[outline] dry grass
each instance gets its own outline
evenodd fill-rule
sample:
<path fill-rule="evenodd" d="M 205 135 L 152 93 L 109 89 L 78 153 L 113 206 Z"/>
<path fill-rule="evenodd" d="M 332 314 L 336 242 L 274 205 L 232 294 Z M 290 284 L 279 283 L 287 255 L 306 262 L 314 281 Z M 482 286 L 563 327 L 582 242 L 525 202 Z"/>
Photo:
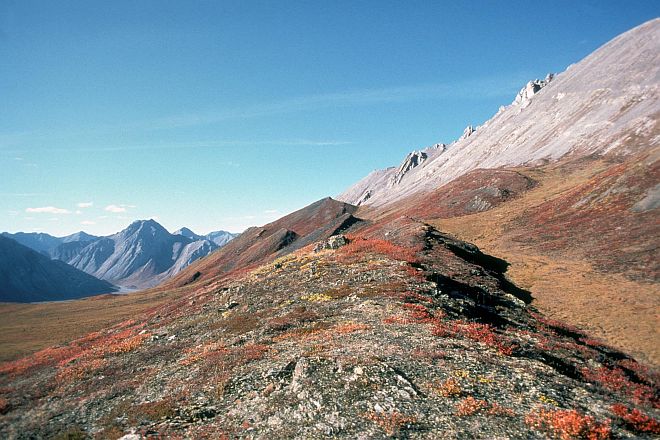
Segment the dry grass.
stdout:
<path fill-rule="evenodd" d="M 607 165 L 597 162 L 589 167 L 573 169 L 568 172 L 559 168 L 546 170 L 522 170 L 541 183 L 537 187 L 524 194 L 520 198 L 507 202 L 492 210 L 467 216 L 429 221 L 433 226 L 479 246 L 486 253 L 503 258 L 511 264 L 507 276 L 517 285 L 532 292 L 535 306 L 548 316 L 571 323 L 614 346 L 646 362 L 660 366 L 660 347 L 657 343 L 659 326 L 657 312 L 660 307 L 660 287 L 652 283 L 632 280 L 621 274 L 605 273 L 594 268 L 588 259 L 568 250 L 562 255 L 545 251 L 538 237 L 530 237 L 529 241 L 522 243 L 512 239 L 516 227 L 515 222 L 529 210 L 583 183 L 596 173 L 604 169 Z"/>
<path fill-rule="evenodd" d="M 179 295 L 176 291 L 147 291 L 123 295 L 105 295 L 73 301 L 33 304 L 0 303 L 0 362 L 10 360 L 33 353 L 49 346 L 61 344 L 134 317 L 140 316 L 147 310 L 162 304 Z"/>

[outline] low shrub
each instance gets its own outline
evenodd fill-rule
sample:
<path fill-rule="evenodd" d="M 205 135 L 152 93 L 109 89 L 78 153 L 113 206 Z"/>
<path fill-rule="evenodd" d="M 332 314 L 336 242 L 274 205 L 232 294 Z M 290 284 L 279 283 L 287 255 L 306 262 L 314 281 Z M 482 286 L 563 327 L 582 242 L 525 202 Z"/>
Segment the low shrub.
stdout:
<path fill-rule="evenodd" d="M 488 407 L 488 403 L 484 400 L 476 399 L 472 396 L 468 396 L 459 402 L 456 406 L 456 416 L 469 416 L 474 414 Z"/>
<path fill-rule="evenodd" d="M 531 428 L 544 433 L 553 438 L 561 440 L 583 439 L 586 440 L 605 440 L 611 438 L 611 429 L 609 420 L 600 423 L 596 422 L 593 417 L 582 414 L 575 410 L 549 410 L 541 408 L 531 413 L 526 417 L 525 421 Z"/>
<path fill-rule="evenodd" d="M 407 416 L 396 411 L 388 413 L 382 413 L 370 412 L 366 417 L 379 425 L 388 436 L 393 436 L 399 433 L 401 429 L 417 422 L 417 418 L 413 416 Z"/>
<path fill-rule="evenodd" d="M 660 423 L 646 414 L 637 409 L 630 410 L 625 406 L 621 404 L 616 404 L 611 407 L 612 412 L 626 424 L 629 428 L 638 433 L 660 434 Z"/>

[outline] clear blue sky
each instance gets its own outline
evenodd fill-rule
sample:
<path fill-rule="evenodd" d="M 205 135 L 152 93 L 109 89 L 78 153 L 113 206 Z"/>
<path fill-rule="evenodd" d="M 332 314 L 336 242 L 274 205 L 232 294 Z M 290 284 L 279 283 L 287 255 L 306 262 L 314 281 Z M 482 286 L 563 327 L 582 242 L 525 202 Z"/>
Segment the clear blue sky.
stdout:
<path fill-rule="evenodd" d="M 267 222 L 325 196 L 333 196 L 375 168 L 397 165 L 409 150 L 455 139 L 467 124 L 480 124 L 509 102 L 527 80 L 561 71 L 620 33 L 660 14 L 659 1 L 402 1 L 89 1 L 58 1 L 0 0 L 0 230 L 42 231 L 62 236 L 82 229 L 94 234 L 110 234 L 139 218 L 155 218 L 171 231 L 185 225 L 200 233 L 218 229 L 238 230 Z"/>

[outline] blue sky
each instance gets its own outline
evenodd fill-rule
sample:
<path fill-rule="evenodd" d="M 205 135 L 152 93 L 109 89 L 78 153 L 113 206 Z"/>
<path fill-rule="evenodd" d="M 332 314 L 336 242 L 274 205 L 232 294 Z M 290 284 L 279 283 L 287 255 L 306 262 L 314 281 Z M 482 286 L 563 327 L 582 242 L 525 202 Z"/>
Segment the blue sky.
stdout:
<path fill-rule="evenodd" d="M 240 231 L 250 225 L 263 224 L 325 196 L 334 196 L 373 169 L 398 164 L 408 151 L 458 137 L 466 125 L 482 123 L 513 98 L 526 81 L 565 69 L 620 33 L 659 15 L 659 1 L 555 1 L 551 2 L 437 1 L 57 1 L 1 0 L 0 11 L 0 231 L 42 231 L 62 236 L 82 229 L 95 234 L 112 234 L 137 218 L 155 218 L 171 231 L 185 225 L 200 233 L 221 229 Z"/>

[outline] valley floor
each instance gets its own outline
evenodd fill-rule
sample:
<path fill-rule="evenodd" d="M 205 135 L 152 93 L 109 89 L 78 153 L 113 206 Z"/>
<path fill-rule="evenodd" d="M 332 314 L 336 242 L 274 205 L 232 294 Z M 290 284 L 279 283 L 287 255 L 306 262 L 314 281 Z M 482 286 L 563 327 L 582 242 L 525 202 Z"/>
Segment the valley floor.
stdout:
<path fill-rule="evenodd" d="M 175 291 L 147 291 L 117 295 L 109 294 L 90 297 L 78 300 L 34 304 L 14 303 L 0 303 L 0 362 L 10 360 L 33 353 L 46 347 L 65 343 L 89 333 L 140 315 L 150 309 L 163 304 L 177 295 Z"/>

